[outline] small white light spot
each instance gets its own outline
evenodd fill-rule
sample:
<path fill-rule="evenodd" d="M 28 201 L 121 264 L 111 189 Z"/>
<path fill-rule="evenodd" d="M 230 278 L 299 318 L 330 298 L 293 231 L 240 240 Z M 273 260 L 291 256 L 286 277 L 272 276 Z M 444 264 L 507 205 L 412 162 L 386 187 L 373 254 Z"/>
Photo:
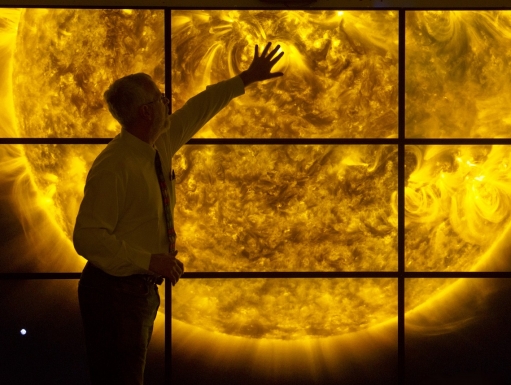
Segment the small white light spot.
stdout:
<path fill-rule="evenodd" d="M 26 335 L 27 332 L 26 329 L 21 329 L 20 332 L 21 335 Z"/>

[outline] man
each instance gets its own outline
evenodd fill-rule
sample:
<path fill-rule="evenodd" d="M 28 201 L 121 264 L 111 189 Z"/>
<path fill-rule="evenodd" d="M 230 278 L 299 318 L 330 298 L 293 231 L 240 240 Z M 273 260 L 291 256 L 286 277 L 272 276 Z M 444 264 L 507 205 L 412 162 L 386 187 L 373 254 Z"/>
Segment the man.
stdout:
<path fill-rule="evenodd" d="M 260 55 L 256 44 L 254 58 L 248 70 L 233 78 L 214 85 L 192 98 L 179 110 L 170 115 L 169 101 L 147 74 L 129 75 L 114 82 L 104 95 L 110 111 L 122 126 L 121 133 L 114 138 L 96 159 L 89 172 L 73 235 L 74 246 L 78 253 L 88 260 L 81 277 L 78 290 L 80 307 L 84 328 L 91 379 L 93 384 L 142 384 L 147 350 L 160 301 L 157 286 L 165 278 L 175 285 L 183 273 L 184 266 L 176 257 L 173 212 L 175 203 L 174 176 L 172 168 L 172 156 L 208 121 L 234 98 L 244 93 L 244 87 L 254 82 L 271 79 L 284 74 L 270 72 L 283 55 L 278 46 L 270 52 L 270 42 Z"/>

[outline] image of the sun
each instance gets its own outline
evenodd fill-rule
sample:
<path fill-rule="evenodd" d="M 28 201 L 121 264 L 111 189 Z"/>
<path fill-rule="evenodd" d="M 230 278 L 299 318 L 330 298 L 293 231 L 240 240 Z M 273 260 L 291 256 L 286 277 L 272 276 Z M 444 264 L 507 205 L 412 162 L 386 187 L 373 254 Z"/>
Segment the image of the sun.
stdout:
<path fill-rule="evenodd" d="M 129 73 L 147 72 L 171 98 L 174 111 L 209 84 L 233 77 L 250 65 L 254 44 L 277 43 L 286 54 L 275 70 L 285 72 L 284 78 L 252 86 L 202 129 L 197 136 L 208 138 L 398 138 L 398 12 L 389 11 L 171 11 L 171 47 L 164 46 L 164 12 L 157 10 L 2 9 L 2 72 L 4 111 L 2 137 L 14 138 L 112 138 L 121 130 L 102 101 L 102 94 L 112 81 Z M 177 248 L 188 272 L 357 272 L 397 272 L 398 145 L 239 145 L 185 145 L 174 158 L 178 203 L 176 207 Z M 289 343 L 329 343 L 332 339 L 391 324 L 394 331 L 397 314 L 397 278 L 352 278 L 268 279 L 184 279 L 173 289 L 172 314 L 177 328 L 237 345 L 241 339 L 267 347 Z M 405 229 L 406 270 L 413 271 L 469 271 L 481 260 L 508 225 L 511 207 L 510 154 L 507 146 L 416 146 L 406 146 Z M 491 102 L 507 83 L 497 76 L 500 64 L 486 58 L 483 44 L 474 45 L 472 59 L 486 84 L 471 84 L 471 91 L 461 88 L 466 74 L 429 84 L 431 71 L 441 71 L 429 57 L 437 55 L 448 64 L 451 57 L 436 46 L 421 50 L 426 29 L 453 52 L 463 36 L 449 35 L 449 23 L 463 23 L 462 17 L 417 12 L 407 25 L 407 128 L 412 137 L 444 135 L 450 122 L 450 99 L 477 107 L 466 125 L 453 127 L 454 136 L 481 137 L 488 133 L 488 124 L 509 128 L 509 122 L 496 120 L 502 105 Z M 33 144 L 1 147 L 2 162 L 12 170 L 20 170 L 18 185 L 29 184 L 33 192 L 12 194 L 28 233 L 37 219 L 29 207 L 38 209 L 50 224 L 42 229 L 67 247 L 66 263 L 58 263 L 59 255 L 38 255 L 35 270 L 80 271 L 85 261 L 73 251 L 70 240 L 88 169 L 105 144 Z M 444 290 L 453 280 L 411 280 L 407 282 L 406 309 L 411 310 Z M 486 15 L 490 35 L 492 23 L 511 20 L 507 13 Z M 172 74 L 165 73 L 164 49 L 170 49 Z M 172 90 L 165 90 L 165 76 L 171 77 Z M 443 36 L 434 28 L 436 24 L 446 27 Z M 432 97 L 446 91 L 446 100 Z M 507 41 L 504 37 L 495 40 L 500 46 Z M 428 106 L 438 113 L 428 116 Z"/>

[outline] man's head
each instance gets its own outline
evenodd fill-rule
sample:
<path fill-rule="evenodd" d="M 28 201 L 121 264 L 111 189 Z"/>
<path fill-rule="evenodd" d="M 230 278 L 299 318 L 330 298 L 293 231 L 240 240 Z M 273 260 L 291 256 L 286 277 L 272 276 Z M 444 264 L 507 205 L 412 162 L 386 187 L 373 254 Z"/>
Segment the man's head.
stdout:
<path fill-rule="evenodd" d="M 168 111 L 168 100 L 162 97 L 162 94 L 150 76 L 144 73 L 138 73 L 123 77 L 115 81 L 104 94 L 105 101 L 107 102 L 109 110 L 115 119 L 125 128 L 129 130 L 137 126 L 143 125 L 152 131 L 157 131 L 161 130 Z"/>

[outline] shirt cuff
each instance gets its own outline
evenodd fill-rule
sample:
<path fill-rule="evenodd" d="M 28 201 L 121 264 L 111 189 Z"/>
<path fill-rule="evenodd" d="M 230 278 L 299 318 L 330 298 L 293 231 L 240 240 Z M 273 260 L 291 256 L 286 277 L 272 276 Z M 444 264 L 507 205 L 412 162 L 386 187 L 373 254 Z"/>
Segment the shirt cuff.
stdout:
<path fill-rule="evenodd" d="M 145 252 L 146 251 L 134 250 L 130 250 L 129 253 L 129 261 L 140 268 L 144 269 L 148 271 L 149 271 L 150 260 L 151 258 L 151 253 Z"/>
<path fill-rule="evenodd" d="M 235 96 L 239 96 L 245 94 L 245 87 L 243 82 L 240 76 L 238 75 L 228 80 L 228 82 L 231 82 L 232 84 L 233 89 L 235 93 Z"/>

